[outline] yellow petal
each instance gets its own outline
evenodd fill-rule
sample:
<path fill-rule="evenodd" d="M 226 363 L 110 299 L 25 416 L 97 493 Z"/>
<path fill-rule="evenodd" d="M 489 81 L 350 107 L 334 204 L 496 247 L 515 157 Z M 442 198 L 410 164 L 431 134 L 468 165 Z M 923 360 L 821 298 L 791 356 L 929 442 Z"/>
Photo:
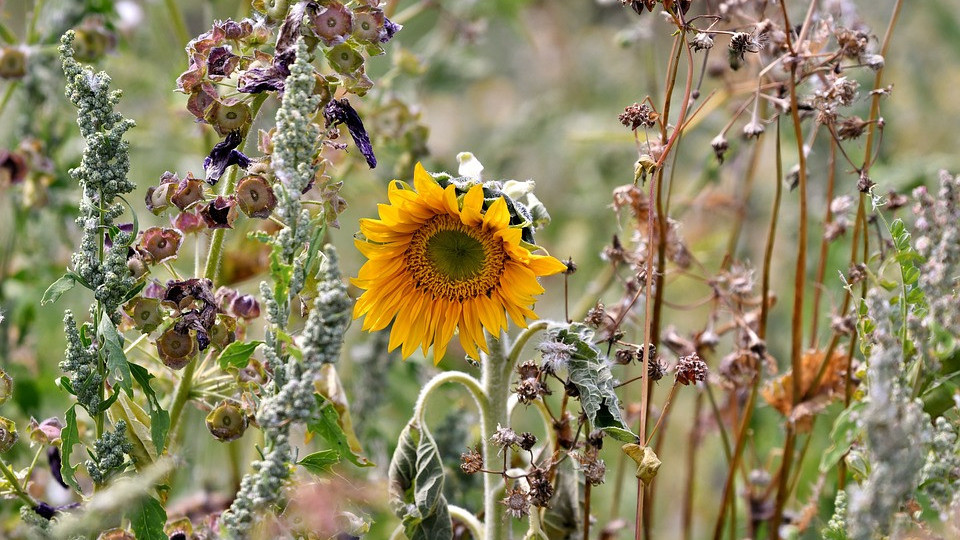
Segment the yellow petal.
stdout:
<path fill-rule="evenodd" d="M 546 276 L 566 271 L 567 267 L 563 262 L 551 256 L 545 256 L 530 254 L 529 268 L 538 276 Z"/>
<path fill-rule="evenodd" d="M 484 215 L 483 225 L 485 230 L 497 230 L 508 227 L 510 215 L 504 198 L 500 197 L 489 207 Z"/>
<path fill-rule="evenodd" d="M 463 206 L 460 213 L 462 223 L 472 227 L 479 226 L 483 221 L 482 211 L 483 197 L 483 192 L 482 185 L 476 184 L 470 188 L 464 197 L 463 202 Z"/>

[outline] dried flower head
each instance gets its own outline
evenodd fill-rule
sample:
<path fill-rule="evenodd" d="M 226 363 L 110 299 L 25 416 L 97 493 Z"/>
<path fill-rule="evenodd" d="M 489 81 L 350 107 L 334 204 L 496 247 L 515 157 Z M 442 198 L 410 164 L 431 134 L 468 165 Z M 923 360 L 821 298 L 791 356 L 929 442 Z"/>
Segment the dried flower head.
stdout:
<path fill-rule="evenodd" d="M 696 51 L 710 50 L 714 44 L 713 37 L 708 33 L 702 32 L 698 32 L 690 43 L 691 47 Z"/>
<path fill-rule="evenodd" d="M 553 486 L 548 477 L 547 470 L 535 467 L 529 473 L 527 477 L 529 488 L 528 494 L 531 504 L 538 507 L 546 507 L 553 496 L 555 491 Z"/>
<path fill-rule="evenodd" d="M 460 467 L 463 472 L 467 474 L 474 474 L 481 471 L 483 468 L 483 457 L 477 449 L 469 449 L 468 451 L 461 454 L 461 462 Z"/>
<path fill-rule="evenodd" d="M 647 103 L 641 104 L 635 103 L 624 108 L 624 112 L 619 115 L 619 121 L 626 127 L 635 130 L 641 127 L 650 128 L 654 127 L 659 116 Z"/>
<path fill-rule="evenodd" d="M 722 132 L 710 141 L 711 146 L 720 164 L 724 163 L 725 155 L 729 148 L 729 142 Z"/>
<path fill-rule="evenodd" d="M 507 490 L 505 498 L 501 501 L 506 507 L 506 512 L 515 518 L 520 519 L 528 514 L 531 501 L 528 492 L 522 489 L 522 487 L 517 486 Z"/>
<path fill-rule="evenodd" d="M 508 427 L 503 427 L 498 424 L 497 429 L 494 434 L 490 438 L 490 442 L 502 448 L 510 447 L 519 444 L 520 440 L 519 436 L 515 431 Z"/>
<path fill-rule="evenodd" d="M 679 384 L 688 385 L 692 383 L 701 382 L 706 379 L 707 371 L 707 364 L 695 353 L 680 358 L 676 367 L 676 380 Z"/>

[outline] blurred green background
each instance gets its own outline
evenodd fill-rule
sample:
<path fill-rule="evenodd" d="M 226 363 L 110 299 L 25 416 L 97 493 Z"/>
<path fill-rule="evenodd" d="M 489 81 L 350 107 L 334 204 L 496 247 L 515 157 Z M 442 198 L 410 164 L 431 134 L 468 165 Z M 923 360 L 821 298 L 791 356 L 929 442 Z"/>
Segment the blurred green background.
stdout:
<path fill-rule="evenodd" d="M 368 73 L 377 85 L 366 98 L 351 98 L 366 119 L 381 164 L 371 172 L 354 160 L 341 162 L 329 174 L 345 183 L 342 192 L 350 206 L 329 238 L 339 248 L 345 275 L 354 275 L 363 261 L 352 245 L 358 217 L 372 217 L 390 178 L 410 179 L 413 167 L 407 158 L 418 124 L 427 128 L 425 165 L 430 170 L 456 171 L 456 153 L 469 150 L 482 161 L 485 179 L 532 179 L 554 222 L 538 234 L 538 242 L 559 258 L 573 257 L 580 270 L 569 279 L 570 305 L 598 300 L 581 297 L 605 265 L 599 255 L 614 233 L 629 238 L 632 224 L 610 210 L 612 189 L 632 182 L 636 150 L 632 134 L 616 120 L 623 108 L 649 95 L 660 104 L 673 31 L 656 12 L 638 16 L 615 0 L 564 2 L 522 0 L 401 2 L 395 7 L 406 25 L 381 56 L 368 61 Z M 931 183 L 940 168 L 960 172 L 956 132 L 960 116 L 960 1 L 930 0 L 904 8 L 883 73 L 891 94 L 882 100 L 883 134 L 879 160 L 870 173 L 880 193 Z M 66 395 L 53 386 L 64 347 L 61 324 L 63 308 L 83 312 L 89 300 L 75 290 L 54 305 L 39 307 L 41 293 L 67 266 L 76 232 L 68 212 L 75 196 L 62 169 L 49 204 L 60 211 L 37 210 L 18 226 L 6 210 L 9 196 L 0 190 L 0 237 L 15 253 L 1 287 L 10 345 L 2 361 L 17 381 L 15 399 L 2 412 L 21 421 L 63 414 Z M 125 94 L 118 109 L 138 123 L 128 136 L 132 150 L 131 175 L 139 187 L 134 206 L 165 170 L 200 173 L 212 138 L 184 108 L 185 96 L 172 91 L 187 61 L 163 1 L 115 2 L 140 20 L 117 19 L 119 44 L 99 65 Z M 740 121 L 730 134 L 732 151 L 719 167 L 709 144 L 750 91 L 716 96 L 681 145 L 675 162 L 672 212 L 690 249 L 707 274 L 717 271 L 724 255 L 752 144 L 765 145 L 736 256 L 759 266 L 775 181 L 771 136 L 749 143 L 738 139 Z M 365 476 L 375 489 L 358 488 L 357 496 L 370 502 L 360 507 L 378 519 L 371 537 L 385 539 L 395 522 L 386 507 L 382 487 L 395 438 L 408 418 L 419 387 L 434 369 L 424 358 L 358 364 L 369 354 L 374 339 L 354 327 L 349 332 L 340 369 L 351 397 L 362 401 L 357 412 L 361 438 L 377 467 L 371 471 L 337 470 L 348 478 Z M 452 390 L 431 405 L 434 429 L 452 463 L 453 501 L 478 510 L 478 479 L 468 479 L 455 469 L 458 454 L 477 439 L 476 416 L 471 399 Z M 656 538 L 673 538 L 679 525 L 678 503 L 685 474 L 681 460 L 695 391 L 681 391 L 667 439 L 656 509 Z M 59 122 L 68 140 L 57 157 L 58 164 L 77 159 L 81 150 L 69 108 L 61 91 L 52 91 L 46 114 L 33 110 L 22 87 L 0 118 L 0 145 L 15 148 L 27 122 Z M 696 538 L 711 530 L 726 467 L 715 429 L 707 433 L 698 460 Z M 226 489 L 221 465 L 225 451 L 202 430 L 198 410 L 190 420 L 197 428 L 187 460 L 196 463 L 193 487 Z M 775 288 L 785 300 L 791 290 L 797 193 L 786 192 L 774 261 Z M 192 37 L 210 28 L 211 21 L 245 13 L 241 0 L 176 0 Z M 747 463 L 765 460 L 782 439 L 777 412 L 764 406 L 757 420 Z M 825 136 L 815 142 L 810 164 L 810 193 L 814 214 L 822 212 L 826 179 Z M 612 514 L 609 504 L 619 471 L 616 448 L 606 448 L 608 481 L 594 492 L 594 512 L 601 528 Z M 789 301 L 782 301 L 773 312 L 768 346 L 775 359 L 789 356 Z M 837 269 L 846 269 L 846 251 L 835 244 L 826 276 L 823 314 L 842 299 Z M 892 0 L 854 2 L 878 43 L 887 25 Z M 544 278 L 547 292 L 536 308 L 543 318 L 563 318 L 563 277 Z M 665 310 L 666 324 L 688 333 L 704 327 L 707 311 Z M 0 16 L 11 30 L 21 36 L 32 2 L 6 0 Z M 703 284 L 668 280 L 667 298 L 676 303 L 690 302 L 710 293 Z M 635 484 L 628 466 L 619 515 L 632 522 Z M 836 194 L 856 196 L 856 176 L 841 166 Z M 854 109 L 866 118 L 872 72 L 855 75 L 864 83 Z M 816 473 L 816 457 L 808 458 L 799 495 L 802 502 Z M 453 349 L 440 369 L 474 370 Z M 828 425 L 818 425 L 810 456 L 826 446 Z M 700 99 L 729 85 L 709 76 L 703 83 Z M 795 163 L 795 147 L 785 129 L 785 168 Z M 533 414 L 520 409 L 518 423 L 540 433 Z M 48 0 L 40 23 L 54 18 L 60 2 Z M 261 124 L 271 123 L 276 101 L 269 100 Z M 845 144 L 851 156 L 862 152 L 862 140 Z M 799 21 L 806 4 L 791 2 L 791 13 Z M 140 225 L 164 223 L 143 211 Z M 191 256 L 181 255 L 182 270 L 191 272 Z M 661 403 L 669 385 L 661 385 L 653 403 Z M 612 303 L 623 287 L 614 287 L 604 299 Z M 635 324 L 626 338 L 643 341 Z M 812 232 L 811 260 L 820 235 Z M 256 278 L 241 285 L 252 293 Z M 710 61 L 724 62 L 722 49 Z M 625 403 L 639 398 L 626 392 Z"/>

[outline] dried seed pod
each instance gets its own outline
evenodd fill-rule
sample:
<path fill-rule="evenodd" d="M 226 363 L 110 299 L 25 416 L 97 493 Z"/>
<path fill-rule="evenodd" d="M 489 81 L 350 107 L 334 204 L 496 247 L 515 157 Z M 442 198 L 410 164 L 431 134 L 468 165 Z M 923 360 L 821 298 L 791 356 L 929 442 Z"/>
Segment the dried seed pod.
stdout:
<path fill-rule="evenodd" d="M 19 438 L 15 423 L 11 420 L 5 417 L 0 416 L 0 453 L 4 453 L 11 449 L 18 440 Z"/>
<path fill-rule="evenodd" d="M 206 416 L 206 425 L 211 434 L 218 440 L 222 442 L 228 442 L 240 438 L 248 427 L 248 422 L 247 417 L 238 402 L 231 400 L 224 400 Z"/>
<path fill-rule="evenodd" d="M 8 46 L 0 49 L 0 78 L 7 79 L 19 79 L 25 76 L 27 71 L 27 59 L 26 54 L 23 49 L 15 46 Z"/>
<path fill-rule="evenodd" d="M 191 521 L 188 517 L 182 517 L 177 519 L 170 521 L 165 524 L 163 529 L 170 539 L 173 540 L 179 536 L 185 540 L 192 538 L 194 533 Z"/>
<path fill-rule="evenodd" d="M 174 193 L 170 200 L 182 211 L 204 200 L 203 185 L 203 181 L 196 178 L 191 173 L 185 178 L 180 180 Z"/>
<path fill-rule="evenodd" d="M 211 328 L 209 332 L 210 343 L 217 349 L 222 349 L 236 340 L 236 319 L 232 317 L 224 315 L 217 315 L 217 321 Z"/>
<path fill-rule="evenodd" d="M 176 258 L 183 239 L 183 234 L 175 229 L 152 227 L 142 233 L 140 241 L 137 246 L 139 250 L 148 254 L 150 263 L 157 264 Z"/>
<path fill-rule="evenodd" d="M 268 219 L 277 204 L 277 199 L 271 185 L 263 176 L 255 175 L 247 175 L 241 179 L 237 186 L 236 193 L 236 198 L 241 211 L 249 217 Z"/>
<path fill-rule="evenodd" d="M 136 536 L 132 533 L 122 528 L 113 528 L 101 532 L 97 539 L 98 540 L 136 540 Z"/>
<path fill-rule="evenodd" d="M 12 395 L 13 389 L 13 381 L 9 374 L 0 367 L 0 405 L 4 404 Z"/>
<path fill-rule="evenodd" d="M 163 314 L 160 308 L 160 300 L 153 298 L 145 298 L 141 296 L 135 298 L 126 304 L 125 309 L 126 313 L 133 319 L 134 326 L 143 333 L 147 334 L 156 329 L 163 322 Z"/>
<path fill-rule="evenodd" d="M 190 361 L 196 357 L 198 349 L 196 341 L 189 331 L 179 331 L 173 326 L 165 331 L 156 341 L 159 354 L 164 364 L 171 369 L 178 370 L 186 366 Z"/>
<path fill-rule="evenodd" d="M 310 27 L 319 38 L 329 47 L 344 42 L 354 29 L 354 14 L 340 2 L 333 1 L 326 3 L 322 6 L 308 10 L 308 17 L 310 21 Z"/>
<path fill-rule="evenodd" d="M 219 135 L 224 136 L 234 131 L 243 130 L 250 125 L 252 118 L 249 106 L 245 103 L 241 102 L 230 105 L 227 105 L 220 102 L 215 102 L 205 116 L 205 120 L 213 126 Z"/>

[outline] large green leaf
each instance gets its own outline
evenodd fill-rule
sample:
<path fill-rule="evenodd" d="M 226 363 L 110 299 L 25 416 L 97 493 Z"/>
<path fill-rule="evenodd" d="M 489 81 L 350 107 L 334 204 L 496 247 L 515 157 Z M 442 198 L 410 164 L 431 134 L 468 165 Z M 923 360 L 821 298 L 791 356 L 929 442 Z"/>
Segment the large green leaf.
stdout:
<path fill-rule="evenodd" d="M 426 540 L 448 538 L 452 537 L 452 526 L 446 500 L 443 494 L 444 478 L 443 466 L 436 443 L 427 430 L 410 421 L 401 434 L 389 468 L 389 494 L 391 506 L 397 516 L 401 519 L 406 537 L 410 540 Z"/>
<path fill-rule="evenodd" d="M 335 464 L 339 462 L 340 456 L 336 450 L 329 449 L 312 453 L 306 456 L 297 463 L 302 466 L 314 474 L 319 475 L 329 472 Z"/>
<path fill-rule="evenodd" d="M 220 354 L 218 358 L 218 362 L 221 368 L 225 370 L 229 367 L 239 368 L 238 369 L 246 367 L 250 357 L 259 345 L 263 343 L 262 341 L 253 341 L 249 342 L 234 342 L 229 344 Z"/>
<path fill-rule="evenodd" d="M 152 497 L 145 497 L 137 511 L 130 517 L 131 527 L 135 535 L 138 540 L 168 540 L 168 536 L 163 529 L 167 519 L 167 515 L 165 510 L 161 503 Z"/>
<path fill-rule="evenodd" d="M 361 467 L 367 467 L 376 465 L 364 457 L 354 452 L 344 431 L 339 422 L 339 415 L 334 404 L 319 394 L 315 394 L 317 405 L 317 413 L 314 418 L 307 422 L 307 427 L 309 431 L 319 436 L 331 445 L 341 458 L 345 458 L 355 465 Z"/>
<path fill-rule="evenodd" d="M 131 398 L 133 394 L 133 386 L 129 363 L 126 358 L 124 353 L 122 340 L 115 326 L 108 316 L 104 315 L 101 319 L 98 330 L 100 334 L 104 339 L 104 345 L 107 355 L 107 369 L 108 373 L 113 375 L 116 382 Z"/>
<path fill-rule="evenodd" d="M 837 464 L 848 452 L 860 434 L 860 429 L 858 425 L 858 418 L 861 412 L 866 406 L 866 401 L 856 401 L 838 415 L 834 422 L 830 437 L 832 444 L 822 455 L 818 471 L 825 474 Z"/>
<path fill-rule="evenodd" d="M 623 421 L 614 387 L 613 376 L 602 352 L 592 343 L 593 331 L 578 322 L 567 325 L 561 325 L 551 328 L 548 333 L 550 338 L 573 346 L 574 350 L 568 363 L 568 374 L 571 382 L 579 391 L 581 405 L 592 426 L 601 429 L 609 435 L 620 441 L 632 443 L 637 442 L 638 438 Z"/>
<path fill-rule="evenodd" d="M 79 432 L 77 424 L 76 405 L 72 405 L 65 413 L 65 426 L 61 432 L 61 473 L 62 479 L 76 491 L 81 492 L 79 485 L 74 477 L 77 466 L 71 466 L 70 462 L 74 444 L 80 444 Z"/>
<path fill-rule="evenodd" d="M 68 272 L 48 287 L 41 298 L 41 305 L 44 305 L 55 302 L 65 293 L 73 288 L 77 282 L 76 275 L 71 272 Z"/>
<path fill-rule="evenodd" d="M 133 377 L 141 387 L 148 401 L 148 410 L 150 418 L 151 438 L 155 447 L 158 456 L 162 454 L 166 438 L 170 425 L 170 420 L 169 413 L 160 406 L 159 400 L 150 385 L 150 379 L 154 378 L 147 369 L 133 363 L 128 363 Z"/>

